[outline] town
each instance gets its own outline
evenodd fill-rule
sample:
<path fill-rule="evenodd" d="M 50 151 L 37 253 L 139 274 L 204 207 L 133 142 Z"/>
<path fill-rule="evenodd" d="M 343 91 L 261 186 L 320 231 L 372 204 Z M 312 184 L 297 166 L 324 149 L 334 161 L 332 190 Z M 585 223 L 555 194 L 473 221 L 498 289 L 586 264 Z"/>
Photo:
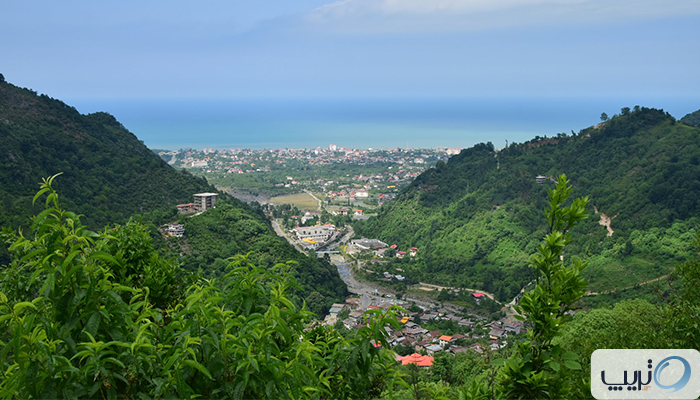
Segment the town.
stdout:
<path fill-rule="evenodd" d="M 332 144 L 325 148 L 305 149 L 282 149 L 268 150 L 234 149 L 222 150 L 212 149 L 154 150 L 173 167 L 186 169 L 196 175 L 203 176 L 221 190 L 235 193 L 248 192 L 268 198 L 278 195 L 292 194 L 307 190 L 314 192 L 328 192 L 332 199 L 340 201 L 356 197 L 375 203 L 389 198 L 426 169 L 432 166 L 438 161 L 446 161 L 450 155 L 458 154 L 462 149 L 455 148 L 419 149 L 349 149 Z"/>
<path fill-rule="evenodd" d="M 413 247 L 403 250 L 377 239 L 355 238 L 352 226 L 337 227 L 330 223 L 323 223 L 318 217 L 306 212 L 292 229 L 283 230 L 273 221 L 278 235 L 283 237 L 299 251 L 322 257 L 327 257 L 337 268 L 352 295 L 342 303 L 333 304 L 325 317 L 312 323 L 308 330 L 320 324 L 332 327 L 341 334 L 367 326 L 368 310 L 386 310 L 394 306 L 399 306 L 398 312 L 401 329 L 396 329 L 386 326 L 391 348 L 400 364 L 415 364 L 419 367 L 428 368 L 432 366 L 436 353 L 455 354 L 471 351 L 484 357 L 508 347 L 509 338 L 524 332 L 524 325 L 506 312 L 508 306 L 498 305 L 491 294 L 469 289 L 447 288 L 408 280 L 403 275 L 380 270 L 386 257 L 409 258 L 419 257 L 419 248 Z M 177 205 L 178 213 L 191 216 L 195 216 L 215 207 L 219 195 L 215 193 L 199 193 L 193 195 L 193 202 Z M 162 227 L 161 232 L 166 236 L 180 238 L 186 235 L 182 224 L 172 223 Z M 479 307 L 486 308 L 501 308 L 501 312 L 491 314 L 480 312 Z M 400 293 L 392 289 L 392 283 L 399 283 L 405 288 Z M 343 208 L 335 215 L 347 214 L 347 208 Z M 445 301 L 459 299 L 468 301 Z M 381 343 L 373 343 L 378 348 Z"/>

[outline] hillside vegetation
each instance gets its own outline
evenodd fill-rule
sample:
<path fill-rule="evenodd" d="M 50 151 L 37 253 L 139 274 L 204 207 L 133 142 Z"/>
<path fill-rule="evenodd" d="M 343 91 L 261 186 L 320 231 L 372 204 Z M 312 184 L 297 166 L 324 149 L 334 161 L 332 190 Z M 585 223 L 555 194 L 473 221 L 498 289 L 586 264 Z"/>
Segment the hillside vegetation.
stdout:
<path fill-rule="evenodd" d="M 384 206 L 378 216 L 358 225 L 356 231 L 365 236 L 377 237 L 402 249 L 419 247 L 418 257 L 394 261 L 390 268 L 400 267 L 412 279 L 480 289 L 492 292 L 501 300 L 510 300 L 534 277 L 526 262 L 546 228 L 538 217 L 545 204 L 548 190 L 554 186 L 552 177 L 564 172 L 571 180 L 575 195 L 589 195 L 593 210 L 602 213 L 593 215 L 575 229 L 584 236 L 568 248 L 565 257 L 586 257 L 591 263 L 585 274 L 592 291 L 622 289 L 666 274 L 673 264 L 690 256 L 700 209 L 700 129 L 677 123 L 673 117 L 661 110 L 636 107 L 623 109 L 621 114 L 598 126 L 585 129 L 576 134 L 534 139 L 523 144 L 513 144 L 497 153 L 491 143 L 477 145 L 423 173 L 392 202 Z M 611 219 L 612 237 L 606 227 L 599 224 L 602 214 Z M 538 175 L 546 176 L 544 183 L 535 182 Z"/>
<path fill-rule="evenodd" d="M 16 226 L 27 219 L 32 208 L 30 201 L 37 188 L 37 183 L 41 178 L 63 172 L 63 176 L 55 183 L 63 195 L 65 205 L 72 209 L 80 209 L 88 226 L 95 228 L 109 223 L 127 221 L 133 214 L 168 210 L 177 204 L 191 202 L 193 193 L 214 190 L 205 180 L 171 168 L 148 148 L 112 116 L 103 112 L 86 115 L 81 114 L 74 108 L 60 101 L 8 83 L 0 83 L 0 198 L 4 203 L 0 211 L 0 224 Z"/>
<path fill-rule="evenodd" d="M 61 173 L 52 183 L 61 193 L 62 205 L 68 209 L 79 209 L 83 214 L 82 221 L 88 228 L 96 230 L 108 224 L 123 224 L 136 215 L 144 216 L 144 221 L 158 223 L 173 221 L 178 218 L 175 204 L 192 202 L 194 193 L 217 191 L 203 178 L 197 178 L 187 172 L 175 170 L 148 148 L 112 116 L 106 113 L 84 115 L 63 102 L 5 82 L 0 82 L 0 202 L 0 226 L 27 230 L 31 216 L 40 210 L 40 204 L 32 206 L 32 199 L 41 178 Z M 291 272 L 297 279 L 298 287 L 292 290 L 292 296 L 300 305 L 303 298 L 312 294 L 316 301 L 314 311 L 322 313 L 334 302 L 342 300 L 348 291 L 334 267 L 327 261 L 300 254 L 288 243 L 276 236 L 268 220 L 261 211 L 222 193 L 220 207 L 196 217 L 181 219 L 186 226 L 189 252 L 183 252 L 181 261 L 189 271 L 201 271 L 204 276 L 221 274 L 227 258 L 252 251 L 256 254 L 251 257 L 259 267 L 270 268 L 279 262 L 298 261 Z M 180 256 L 179 244 L 169 246 L 154 225 L 150 229 L 156 247 L 173 256 Z M 10 259 L 3 245 L 0 249 L 0 266 L 8 263 Z"/>
<path fill-rule="evenodd" d="M 700 127 L 700 110 L 687 114 L 682 118 L 679 121 L 687 125 L 696 127 Z"/>

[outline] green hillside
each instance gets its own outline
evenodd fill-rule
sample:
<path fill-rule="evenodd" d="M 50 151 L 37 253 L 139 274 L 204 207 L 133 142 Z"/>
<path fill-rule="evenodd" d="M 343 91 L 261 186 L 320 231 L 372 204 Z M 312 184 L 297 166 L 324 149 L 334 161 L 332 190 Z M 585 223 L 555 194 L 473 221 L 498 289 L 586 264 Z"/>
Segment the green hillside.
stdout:
<path fill-rule="evenodd" d="M 164 211 L 180 203 L 192 201 L 192 194 L 213 189 L 205 180 L 171 168 L 108 113 L 81 114 L 74 108 L 60 101 L 8 83 L 0 83 L 0 198 L 4 201 L 0 212 L 0 224 L 16 226 L 27 220 L 31 210 L 31 198 L 36 191 L 41 178 L 63 172 L 62 176 L 55 183 L 67 208 L 81 210 L 85 216 L 82 220 L 89 226 L 95 228 L 106 224 L 124 221 L 136 213 Z"/>
<path fill-rule="evenodd" d="M 682 118 L 679 121 L 687 125 L 696 127 L 700 127 L 700 110 L 687 114 Z"/>
<path fill-rule="evenodd" d="M 177 218 L 175 204 L 191 202 L 193 193 L 217 191 L 203 178 L 197 178 L 186 172 L 175 170 L 149 149 L 112 116 L 106 113 L 80 114 L 76 109 L 48 96 L 0 81 L 0 202 L 0 226 L 26 227 L 31 216 L 43 208 L 42 204 L 30 204 L 42 178 L 62 173 L 54 182 L 63 206 L 69 210 L 80 210 L 82 222 L 95 231 L 108 224 L 124 223 L 136 214 L 147 214 L 149 221 L 165 221 Z M 304 298 L 316 291 L 316 312 L 320 311 L 346 296 L 347 290 L 336 270 L 329 262 L 300 254 L 284 240 L 276 236 L 268 220 L 261 212 L 232 197 L 222 194 L 220 207 L 196 217 L 184 219 L 190 252 L 183 255 L 182 262 L 191 271 L 202 270 L 205 275 L 219 271 L 218 266 L 229 264 L 223 259 L 252 251 L 251 259 L 260 267 L 270 267 L 276 263 L 294 260 L 299 263 L 294 273 L 301 288 L 293 294 Z M 3 247 L 0 251 L 0 265 L 8 262 L 7 252 Z M 155 242 L 158 247 L 165 247 L 161 238 Z M 161 235 L 151 227 L 155 240 Z"/>
<path fill-rule="evenodd" d="M 667 274 L 672 265 L 692 255 L 692 241 L 700 218 L 700 129 L 677 123 L 673 117 L 660 110 L 635 107 L 634 111 L 627 108 L 619 115 L 596 128 L 590 127 L 572 136 L 561 134 L 552 138 L 539 138 L 495 152 L 492 144 L 481 144 L 469 149 L 419 176 L 395 201 L 385 205 L 378 216 L 357 227 L 360 234 L 375 237 L 404 249 L 419 247 L 418 257 L 393 261 L 389 268 L 402 268 L 411 279 L 480 289 L 492 292 L 501 300 L 509 300 L 534 277 L 526 262 L 546 228 L 539 218 L 555 176 L 565 173 L 573 183 L 575 196 L 589 196 L 591 200 L 590 217 L 573 232 L 580 236 L 567 251 L 566 257 L 583 256 L 592 264 L 585 273 L 592 291 L 620 289 Z M 612 237 L 599 223 L 602 214 L 594 214 L 594 208 L 611 218 Z M 535 182 L 538 175 L 546 176 L 543 184 Z"/>

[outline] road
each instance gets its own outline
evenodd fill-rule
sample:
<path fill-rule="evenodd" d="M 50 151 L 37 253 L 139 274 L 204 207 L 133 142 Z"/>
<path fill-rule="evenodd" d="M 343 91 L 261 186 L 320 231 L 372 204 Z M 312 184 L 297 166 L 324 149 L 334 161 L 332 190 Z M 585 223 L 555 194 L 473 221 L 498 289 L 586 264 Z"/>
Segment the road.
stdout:
<path fill-rule="evenodd" d="M 407 295 L 401 300 L 395 300 L 394 296 L 395 292 L 381 286 L 357 280 L 353 274 L 352 265 L 346 262 L 341 254 L 335 254 L 330 256 L 332 263 L 337 267 L 340 277 L 346 284 L 350 292 L 360 296 L 360 307 L 365 308 L 371 304 L 378 305 L 385 303 L 397 304 L 406 307 L 412 302 L 425 309 L 433 308 L 439 303 L 429 298 L 425 298 L 413 295 Z M 462 314 L 462 308 L 448 303 L 444 303 L 440 309 L 451 312 L 458 315 Z"/>
<path fill-rule="evenodd" d="M 271 220 L 272 226 L 275 231 L 277 235 L 284 238 L 300 252 L 305 253 L 304 251 L 295 240 L 291 239 L 288 235 L 286 235 L 279 225 L 275 220 Z"/>
<path fill-rule="evenodd" d="M 313 193 L 308 190 L 304 189 L 303 191 L 307 194 L 311 196 L 313 198 L 318 202 L 318 211 L 323 211 L 323 205 L 322 200 L 321 200 L 314 195 Z"/>

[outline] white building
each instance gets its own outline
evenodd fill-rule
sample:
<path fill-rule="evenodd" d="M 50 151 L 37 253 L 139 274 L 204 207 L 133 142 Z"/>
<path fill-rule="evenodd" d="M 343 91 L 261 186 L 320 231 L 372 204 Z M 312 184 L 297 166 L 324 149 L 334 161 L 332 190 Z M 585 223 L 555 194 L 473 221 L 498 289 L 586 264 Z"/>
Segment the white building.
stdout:
<path fill-rule="evenodd" d="M 335 226 L 328 224 L 323 226 L 301 227 L 297 227 L 291 231 L 296 234 L 297 238 L 302 241 L 305 239 L 310 239 L 317 242 L 324 242 L 330 239 L 333 234 L 335 230 Z"/>
<path fill-rule="evenodd" d="M 168 232 L 168 233 L 175 237 L 183 237 L 185 230 L 183 225 L 175 223 L 176 224 L 169 224 L 165 231 Z"/>

